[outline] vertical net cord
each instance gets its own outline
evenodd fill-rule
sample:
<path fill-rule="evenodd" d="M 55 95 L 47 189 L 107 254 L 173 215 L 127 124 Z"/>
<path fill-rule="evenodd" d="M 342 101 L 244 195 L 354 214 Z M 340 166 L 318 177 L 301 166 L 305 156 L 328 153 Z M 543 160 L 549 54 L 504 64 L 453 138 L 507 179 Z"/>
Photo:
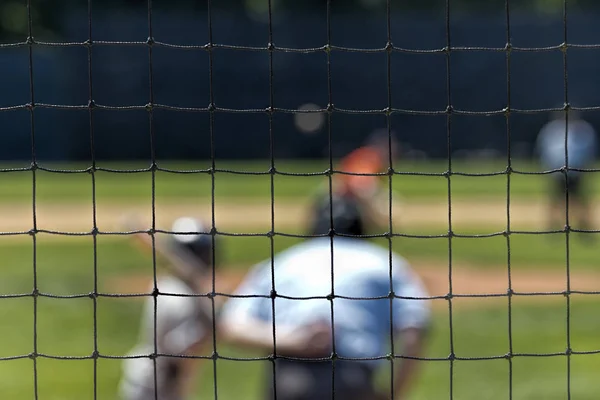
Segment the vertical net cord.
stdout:
<path fill-rule="evenodd" d="M 393 167 L 392 134 L 391 121 L 392 99 L 391 72 L 391 59 L 393 48 L 391 33 L 391 0 L 386 0 L 387 40 L 386 46 L 387 76 L 387 96 L 388 103 L 386 113 L 386 121 L 388 133 L 388 210 L 389 214 L 388 229 L 388 236 L 389 276 L 389 296 L 390 346 L 390 398 L 394 398 L 395 387 L 394 383 L 395 379 L 394 369 L 395 353 L 395 347 L 393 311 L 393 306 L 395 294 L 393 284 L 393 245 L 392 241 L 393 233 L 393 220 L 392 216 L 393 208 L 392 181 L 394 172 Z"/>
<path fill-rule="evenodd" d="M 32 173 L 32 219 L 33 227 L 31 231 L 33 246 L 33 289 L 32 293 L 33 301 L 33 353 L 29 356 L 33 359 L 34 387 L 34 399 L 38 400 L 38 372 L 37 365 L 38 349 L 37 312 L 39 291 L 38 287 L 37 270 L 37 234 L 38 228 L 37 224 L 36 171 L 38 167 L 36 153 L 35 120 L 34 112 L 35 104 L 34 82 L 33 61 L 33 47 L 34 41 L 32 31 L 32 21 L 31 0 L 27 0 L 28 33 L 27 42 L 28 46 L 29 68 L 30 94 L 30 103 L 28 107 L 30 114 L 31 155 L 32 159 L 31 169 Z"/>
<path fill-rule="evenodd" d="M 507 149 L 507 156 L 506 183 L 507 181 L 506 196 L 507 200 L 506 207 L 506 224 L 507 266 L 507 272 L 508 286 L 507 291 L 508 313 L 508 343 L 509 347 L 507 356 L 509 371 L 509 399 L 513 399 L 513 359 L 512 314 L 512 297 L 513 293 L 512 282 L 511 249 L 511 220 L 510 215 L 511 193 L 511 176 L 513 168 L 512 166 L 511 137 L 510 117 L 511 109 L 511 52 L 512 48 L 511 41 L 510 14 L 510 0 L 506 0 L 505 4 L 506 24 L 506 50 L 505 55 L 506 61 L 507 99 L 507 103 L 505 111 Z"/>
<path fill-rule="evenodd" d="M 328 179 L 329 189 L 329 224 L 330 228 L 329 235 L 329 244 L 331 251 L 331 292 L 327 297 L 330 303 L 331 315 L 331 353 L 330 357 L 331 363 L 331 398 L 335 400 L 335 363 L 337 356 L 335 341 L 335 316 L 333 302 L 335 295 L 335 278 L 333 253 L 334 253 L 333 247 L 335 232 L 335 228 L 333 225 L 333 176 L 334 172 L 333 161 L 333 140 L 331 126 L 331 120 L 334 109 L 333 100 L 331 89 L 331 0 L 327 0 L 327 8 L 326 15 L 327 43 L 325 46 L 325 50 L 327 57 L 327 137 L 328 145 L 329 167 Z"/>
<path fill-rule="evenodd" d="M 452 193 L 451 186 L 452 164 L 451 122 L 452 118 L 451 85 L 451 68 L 450 55 L 451 51 L 450 28 L 450 0 L 446 0 L 445 14 L 446 26 L 446 45 L 445 52 L 447 75 L 446 79 L 447 101 L 446 119 L 447 131 L 447 143 L 448 169 L 446 173 L 447 183 L 448 205 L 448 277 L 449 283 L 447 296 L 449 311 L 449 327 L 450 349 L 449 362 L 450 360 L 449 376 L 450 380 L 449 385 L 450 399 L 453 399 L 453 384 L 455 355 L 454 342 L 452 305 L 453 290 L 452 279 L 453 256 L 452 247 L 453 230 L 452 227 Z"/>
<path fill-rule="evenodd" d="M 154 286 L 153 291 L 154 306 L 153 315 L 153 342 L 154 349 L 152 357 L 153 363 L 154 396 L 154 400 L 159 400 L 158 393 L 157 361 L 159 357 L 157 331 L 157 315 L 159 290 L 157 280 L 156 230 L 156 171 L 157 167 L 155 149 L 155 137 L 153 113 L 154 101 L 153 72 L 153 61 L 152 46 L 154 42 L 152 24 L 152 0 L 148 0 L 147 5 L 148 31 L 147 46 L 148 50 L 149 94 L 149 102 L 146 107 L 148 113 L 151 160 L 151 227 L 149 233 L 151 235 L 152 243 L 153 281 Z"/>
<path fill-rule="evenodd" d="M 325 47 L 326 53 L 328 98 L 327 113 L 328 152 L 329 163 L 328 184 L 330 205 L 329 209 L 330 221 L 330 230 L 329 235 L 330 239 L 331 273 L 331 292 L 327 297 L 330 302 L 332 338 L 332 343 L 330 359 L 332 370 L 331 378 L 332 396 L 332 400 L 335 399 L 335 365 L 337 356 L 335 336 L 334 300 L 335 296 L 334 251 L 334 244 L 335 228 L 333 222 L 333 175 L 334 171 L 333 160 L 332 119 L 332 114 L 334 110 L 334 106 L 332 98 L 331 60 L 331 0 L 327 0 L 326 9 L 326 20 L 327 42 Z"/>
<path fill-rule="evenodd" d="M 96 165 L 95 144 L 93 106 L 94 108 L 93 93 L 92 60 L 92 47 L 93 43 L 92 36 L 92 0 L 88 0 L 88 40 L 87 44 L 88 62 L 88 91 L 89 93 L 88 106 L 90 137 L 90 142 L 91 166 L 90 171 L 92 183 L 92 213 L 93 225 L 92 229 L 93 251 L 93 291 L 90 295 L 93 302 L 93 344 L 94 348 L 92 356 L 93 360 L 93 399 L 97 400 L 97 380 L 98 358 L 99 354 L 98 347 L 98 333 L 97 312 L 98 290 L 97 237 L 98 232 L 97 221 L 96 182 Z"/>
<path fill-rule="evenodd" d="M 214 124 L 215 118 L 215 110 L 213 76 L 213 41 L 212 18 L 212 0 L 207 0 L 207 7 L 208 41 L 206 48 L 208 52 L 209 66 L 209 104 L 208 108 L 209 114 L 209 126 L 210 144 L 211 166 L 210 170 L 211 182 L 211 228 L 213 252 L 213 265 L 212 288 L 213 294 L 216 290 L 216 277 L 214 271 L 215 265 L 214 261 L 215 257 L 214 247 L 217 233 L 215 211 L 215 176 L 216 168 Z M 215 300 L 213 295 L 212 299 L 213 335 L 212 340 L 213 350 L 212 354 L 213 374 L 213 388 L 214 400 L 218 399 L 218 395 L 217 362 L 219 357 L 217 349 L 216 328 L 216 313 Z"/>
<path fill-rule="evenodd" d="M 565 151 L 565 167 L 564 171 L 565 177 L 565 239 L 566 261 L 566 290 L 565 294 L 566 298 L 566 343 L 567 369 L 567 399 L 571 400 L 571 355 L 572 351 L 571 344 L 570 303 L 571 288 L 570 265 L 570 236 L 571 228 L 569 218 L 569 186 L 568 182 L 569 170 L 568 145 L 568 133 L 569 115 L 570 107 L 568 93 L 568 75 L 567 52 L 568 48 L 567 25 L 567 0 L 563 0 L 563 44 L 561 47 L 563 53 L 564 79 L 564 97 L 565 119 L 565 137 L 564 141 Z"/>
<path fill-rule="evenodd" d="M 269 236 L 270 251 L 271 295 L 272 326 L 273 346 L 273 356 L 271 360 L 273 379 L 272 378 L 274 399 L 277 399 L 276 369 L 277 357 L 276 322 L 276 296 L 277 298 L 275 271 L 275 248 L 274 244 L 275 228 L 275 188 L 274 181 L 276 172 L 274 142 L 273 122 L 274 104 L 274 92 L 273 81 L 274 77 L 273 64 L 274 51 L 275 47 L 273 41 L 272 0 L 268 0 L 268 42 L 267 49 L 269 60 L 269 106 L 267 111 L 269 122 L 269 138 L 270 166 L 269 170 L 270 174 L 270 218 L 271 220 Z"/>

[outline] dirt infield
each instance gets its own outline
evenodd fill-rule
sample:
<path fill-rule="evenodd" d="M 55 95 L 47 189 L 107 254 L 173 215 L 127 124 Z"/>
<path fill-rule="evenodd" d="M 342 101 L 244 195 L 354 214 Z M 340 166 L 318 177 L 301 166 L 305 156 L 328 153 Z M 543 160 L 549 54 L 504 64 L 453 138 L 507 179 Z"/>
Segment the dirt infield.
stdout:
<path fill-rule="evenodd" d="M 474 295 L 499 295 L 507 293 L 508 285 L 508 274 L 506 268 L 502 266 L 492 267 L 486 270 L 476 269 L 466 265 L 454 265 L 452 276 L 452 294 L 457 295 L 469 294 Z M 556 271 L 529 271 L 512 271 L 511 276 L 512 288 L 515 293 L 547 293 L 562 292 L 566 290 L 566 274 Z M 449 279 L 448 268 L 443 265 L 417 261 L 413 263 L 414 270 L 421 277 L 431 296 L 445 296 L 449 291 Z M 147 293 L 151 291 L 152 278 L 148 276 L 125 276 L 107 280 L 102 290 L 112 293 Z M 229 268 L 216 276 L 215 283 L 216 292 L 229 293 L 240 283 L 244 276 L 244 268 Z M 571 290 L 580 291 L 600 291 L 600 271 L 592 272 L 570 274 Z M 484 301 L 474 298 L 454 299 L 454 304 L 460 307 L 486 307 L 492 305 L 506 305 L 507 297 L 491 297 Z M 546 296 L 517 296 L 519 304 L 523 302 L 546 303 L 550 301 L 564 301 L 563 295 Z M 440 299 L 432 302 L 433 306 L 437 308 L 448 308 L 447 300 Z"/>
<path fill-rule="evenodd" d="M 268 200 L 260 202 L 239 200 L 235 202 L 215 204 L 215 224 L 220 231 L 238 231 L 242 229 L 246 231 L 268 230 L 271 225 L 271 207 Z M 79 204 L 40 204 L 37 208 L 36 216 L 38 229 L 78 232 L 91 231 L 93 224 L 93 210 L 91 204 L 86 206 Z M 507 206 L 505 201 L 481 200 L 457 200 L 452 203 L 451 211 L 453 226 L 485 226 L 490 229 L 504 229 L 507 221 Z M 429 226 L 448 226 L 449 206 L 444 202 L 405 201 L 394 205 L 393 220 L 397 226 L 409 229 L 417 229 Z M 150 204 L 139 205 L 99 204 L 96 210 L 97 227 L 102 231 L 119 231 L 119 222 L 125 213 L 135 212 L 143 218 L 149 226 L 152 217 Z M 174 203 L 172 204 L 157 204 L 155 210 L 157 229 L 169 229 L 171 221 L 179 215 L 195 215 L 211 221 L 212 211 L 209 203 Z M 285 230 L 291 233 L 302 232 L 307 217 L 305 203 L 275 202 L 274 219 L 275 230 Z M 510 210 L 511 225 L 513 229 L 526 228 L 538 229 L 543 227 L 545 212 L 544 203 L 519 201 L 511 203 Z M 0 209 L 0 231 L 26 231 L 31 229 L 33 225 L 32 207 L 27 204 L 3 205 Z M 596 223 L 600 223 L 600 218 L 596 218 Z"/>

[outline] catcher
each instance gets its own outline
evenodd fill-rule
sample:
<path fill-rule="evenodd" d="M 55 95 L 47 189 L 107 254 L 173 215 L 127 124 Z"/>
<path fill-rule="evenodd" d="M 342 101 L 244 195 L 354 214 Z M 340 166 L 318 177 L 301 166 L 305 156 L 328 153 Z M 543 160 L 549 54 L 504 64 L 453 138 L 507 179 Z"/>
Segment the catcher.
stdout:
<path fill-rule="evenodd" d="M 124 359 L 119 393 L 122 400 L 184 400 L 191 389 L 201 359 L 176 357 L 198 355 L 212 335 L 212 320 L 210 316 L 211 304 L 207 298 L 185 296 L 209 292 L 210 288 L 203 288 L 211 279 L 202 279 L 211 274 L 213 255 L 212 236 L 205 234 L 169 234 L 167 241 L 159 241 L 162 237 L 156 236 L 156 249 L 158 254 L 166 258 L 172 271 L 172 276 L 163 276 L 156 281 L 159 294 L 156 298 L 156 316 L 155 314 L 155 298 L 149 296 L 144 306 L 141 323 L 139 342 L 129 355 L 142 357 Z M 201 222 L 192 218 L 179 218 L 173 223 L 172 231 L 186 233 L 207 231 Z M 152 242 L 149 236 L 133 235 L 147 248 L 152 248 Z M 139 224 L 129 220 L 128 227 L 132 230 L 140 229 Z M 156 351 L 159 355 L 153 360 L 148 356 Z"/>

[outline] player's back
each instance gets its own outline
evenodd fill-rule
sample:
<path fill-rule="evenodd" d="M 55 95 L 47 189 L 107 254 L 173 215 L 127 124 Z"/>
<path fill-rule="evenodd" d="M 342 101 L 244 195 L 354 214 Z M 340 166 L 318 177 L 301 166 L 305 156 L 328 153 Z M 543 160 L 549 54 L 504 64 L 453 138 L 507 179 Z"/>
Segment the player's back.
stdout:
<path fill-rule="evenodd" d="M 312 239 L 283 252 L 274 258 L 275 289 L 279 297 L 275 301 L 275 323 L 290 326 L 299 326 L 319 321 L 331 321 L 331 302 L 326 297 L 332 293 L 332 281 L 334 294 L 333 309 L 339 355 L 350 357 L 374 357 L 383 355 L 382 342 L 390 330 L 390 305 L 389 294 L 392 290 L 398 294 L 415 297 L 425 297 L 426 293 L 420 282 L 407 267 L 405 261 L 396 254 L 392 254 L 392 267 L 390 267 L 390 254 L 388 250 L 375 245 L 363 239 L 354 239 L 335 237 L 332 254 L 330 238 Z M 427 318 L 428 308 L 422 300 L 412 300 L 413 304 L 404 304 L 410 300 L 396 301 L 394 314 L 405 318 Z M 261 279 L 257 286 L 262 293 L 244 293 L 268 295 L 271 288 L 270 262 L 260 267 L 262 273 L 251 279 Z M 270 299 L 264 299 L 262 318 L 270 318 Z"/>

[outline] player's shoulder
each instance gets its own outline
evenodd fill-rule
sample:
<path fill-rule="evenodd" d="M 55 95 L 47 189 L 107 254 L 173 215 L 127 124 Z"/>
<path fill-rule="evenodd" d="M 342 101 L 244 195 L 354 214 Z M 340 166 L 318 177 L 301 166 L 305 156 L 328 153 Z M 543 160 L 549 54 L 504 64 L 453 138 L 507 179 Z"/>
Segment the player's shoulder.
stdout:
<path fill-rule="evenodd" d="M 368 166 L 378 167 L 381 162 L 379 153 L 376 149 L 371 146 L 363 146 L 353 150 L 344 157 L 342 159 L 340 163 L 342 170 L 347 171 L 354 172 L 354 170 Z"/>

